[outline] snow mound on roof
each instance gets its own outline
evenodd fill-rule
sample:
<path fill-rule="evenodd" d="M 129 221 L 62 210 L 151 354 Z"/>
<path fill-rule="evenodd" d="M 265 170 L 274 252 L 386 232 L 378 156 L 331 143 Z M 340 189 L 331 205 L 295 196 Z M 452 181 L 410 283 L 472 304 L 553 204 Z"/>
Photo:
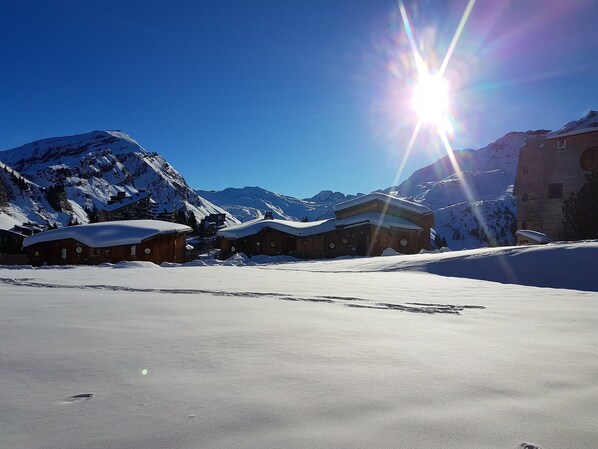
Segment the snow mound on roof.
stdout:
<path fill-rule="evenodd" d="M 169 234 L 187 232 L 192 232 L 191 228 L 185 225 L 155 220 L 128 220 L 97 223 L 85 225 L 72 226 L 44 232 L 26 237 L 23 243 L 23 248 L 39 243 L 67 239 L 73 239 L 90 247 L 98 248 L 142 243 L 142 241 L 160 234 Z"/>
<path fill-rule="evenodd" d="M 313 222 L 301 222 L 273 219 L 257 219 L 237 225 L 228 227 L 218 231 L 217 235 L 221 237 L 238 239 L 247 236 L 256 234 L 265 229 L 269 228 L 278 230 L 296 236 L 308 236 L 330 231 L 335 229 L 335 219 L 324 220 Z"/>
<path fill-rule="evenodd" d="M 518 230 L 517 232 L 516 230 L 516 235 L 521 236 L 540 243 L 550 243 L 551 239 L 545 234 L 538 231 L 528 230 Z"/>

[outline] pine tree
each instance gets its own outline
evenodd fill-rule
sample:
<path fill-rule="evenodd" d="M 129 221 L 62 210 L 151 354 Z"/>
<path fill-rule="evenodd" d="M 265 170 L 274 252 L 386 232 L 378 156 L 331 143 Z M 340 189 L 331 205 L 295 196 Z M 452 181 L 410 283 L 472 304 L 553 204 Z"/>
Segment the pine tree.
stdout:
<path fill-rule="evenodd" d="M 562 221 L 563 225 L 563 238 L 571 240 L 593 239 L 598 238 L 598 172 L 587 176 L 588 181 L 577 194 L 572 192 L 570 197 L 563 201 L 563 217 Z"/>

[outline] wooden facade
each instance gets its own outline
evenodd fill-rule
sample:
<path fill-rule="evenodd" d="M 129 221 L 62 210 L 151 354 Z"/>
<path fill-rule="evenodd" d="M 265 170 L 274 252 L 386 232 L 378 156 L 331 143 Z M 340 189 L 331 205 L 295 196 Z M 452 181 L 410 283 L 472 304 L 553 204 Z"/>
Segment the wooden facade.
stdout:
<path fill-rule="evenodd" d="M 238 239 L 221 239 L 221 258 L 227 258 L 236 253 L 241 252 L 247 255 L 266 255 L 270 256 L 285 255 L 306 259 L 333 258 L 343 256 L 376 256 L 381 254 L 384 249 L 391 247 L 402 253 L 409 254 L 417 253 L 422 249 L 430 249 L 429 232 L 393 228 L 389 229 L 381 228 L 371 224 L 357 226 L 310 236 L 298 237 L 275 229 L 267 228 L 256 234 Z"/>
<path fill-rule="evenodd" d="M 122 261 L 145 261 L 160 264 L 164 262 L 182 263 L 186 261 L 186 233 L 178 234 L 160 234 L 145 240 L 137 244 L 123 245 L 96 248 L 88 246 L 74 239 L 67 239 L 42 242 L 26 247 L 26 253 L 30 264 L 34 266 L 49 265 L 72 265 L 81 264 L 94 265 L 102 263 L 116 263 Z"/>
<path fill-rule="evenodd" d="M 358 202 L 335 211 L 337 218 L 315 225 L 312 231 L 307 227 L 293 229 L 292 222 L 265 219 L 255 224 L 258 231 L 242 236 L 236 237 L 229 232 L 222 232 L 220 258 L 225 259 L 236 253 L 243 253 L 249 256 L 260 255 L 274 256 L 279 255 L 287 255 L 304 259 L 335 258 L 341 256 L 380 256 L 383 250 L 390 247 L 401 253 L 408 254 L 418 253 L 421 249 L 431 249 L 430 230 L 434 223 L 433 212 L 424 207 L 425 213 L 408 207 L 400 207 L 383 200 L 388 195 L 380 194 L 371 194 L 372 201 Z M 391 225 L 382 222 L 389 217 L 394 219 Z M 377 220 L 367 217 L 377 217 Z"/>
<path fill-rule="evenodd" d="M 553 240 L 563 239 L 563 201 L 573 193 L 578 193 L 586 183 L 586 174 L 598 170 L 598 130 L 587 130 L 587 132 L 573 133 L 562 135 L 537 136 L 529 139 L 521 150 L 515 182 L 514 193 L 517 199 L 517 221 L 518 229 L 527 229 L 539 231 L 547 235 Z"/>

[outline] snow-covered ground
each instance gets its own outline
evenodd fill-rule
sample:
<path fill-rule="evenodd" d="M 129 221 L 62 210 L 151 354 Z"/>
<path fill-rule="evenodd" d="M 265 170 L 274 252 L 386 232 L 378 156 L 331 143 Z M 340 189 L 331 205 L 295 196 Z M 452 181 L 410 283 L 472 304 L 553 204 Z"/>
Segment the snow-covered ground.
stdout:
<path fill-rule="evenodd" d="M 331 261 L 233 265 L 217 263 L 162 267 L 137 262 L 100 267 L 0 268 L 0 448 L 421 448 L 521 448 L 525 442 L 547 449 L 598 448 L 598 266 L 598 242 L 582 243 Z"/>

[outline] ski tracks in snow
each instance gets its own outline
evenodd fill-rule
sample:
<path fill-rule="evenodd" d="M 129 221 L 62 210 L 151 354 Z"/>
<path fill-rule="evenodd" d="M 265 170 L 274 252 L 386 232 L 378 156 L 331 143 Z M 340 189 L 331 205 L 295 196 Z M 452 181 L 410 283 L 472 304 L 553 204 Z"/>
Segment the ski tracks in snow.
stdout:
<path fill-rule="evenodd" d="M 459 315 L 464 311 L 470 309 L 484 309 L 484 306 L 476 305 L 464 305 L 412 302 L 408 302 L 404 304 L 378 301 L 364 298 L 341 296 L 307 296 L 268 292 L 230 291 L 199 289 L 140 288 L 103 284 L 71 285 L 46 283 L 36 281 L 30 278 L 17 279 L 13 278 L 0 278 L 0 284 L 17 286 L 21 287 L 78 289 L 84 290 L 88 289 L 99 290 L 140 293 L 196 295 L 200 294 L 216 296 L 251 298 L 269 298 L 287 301 L 335 304 L 353 308 L 363 308 L 429 314 L 448 314 Z"/>

